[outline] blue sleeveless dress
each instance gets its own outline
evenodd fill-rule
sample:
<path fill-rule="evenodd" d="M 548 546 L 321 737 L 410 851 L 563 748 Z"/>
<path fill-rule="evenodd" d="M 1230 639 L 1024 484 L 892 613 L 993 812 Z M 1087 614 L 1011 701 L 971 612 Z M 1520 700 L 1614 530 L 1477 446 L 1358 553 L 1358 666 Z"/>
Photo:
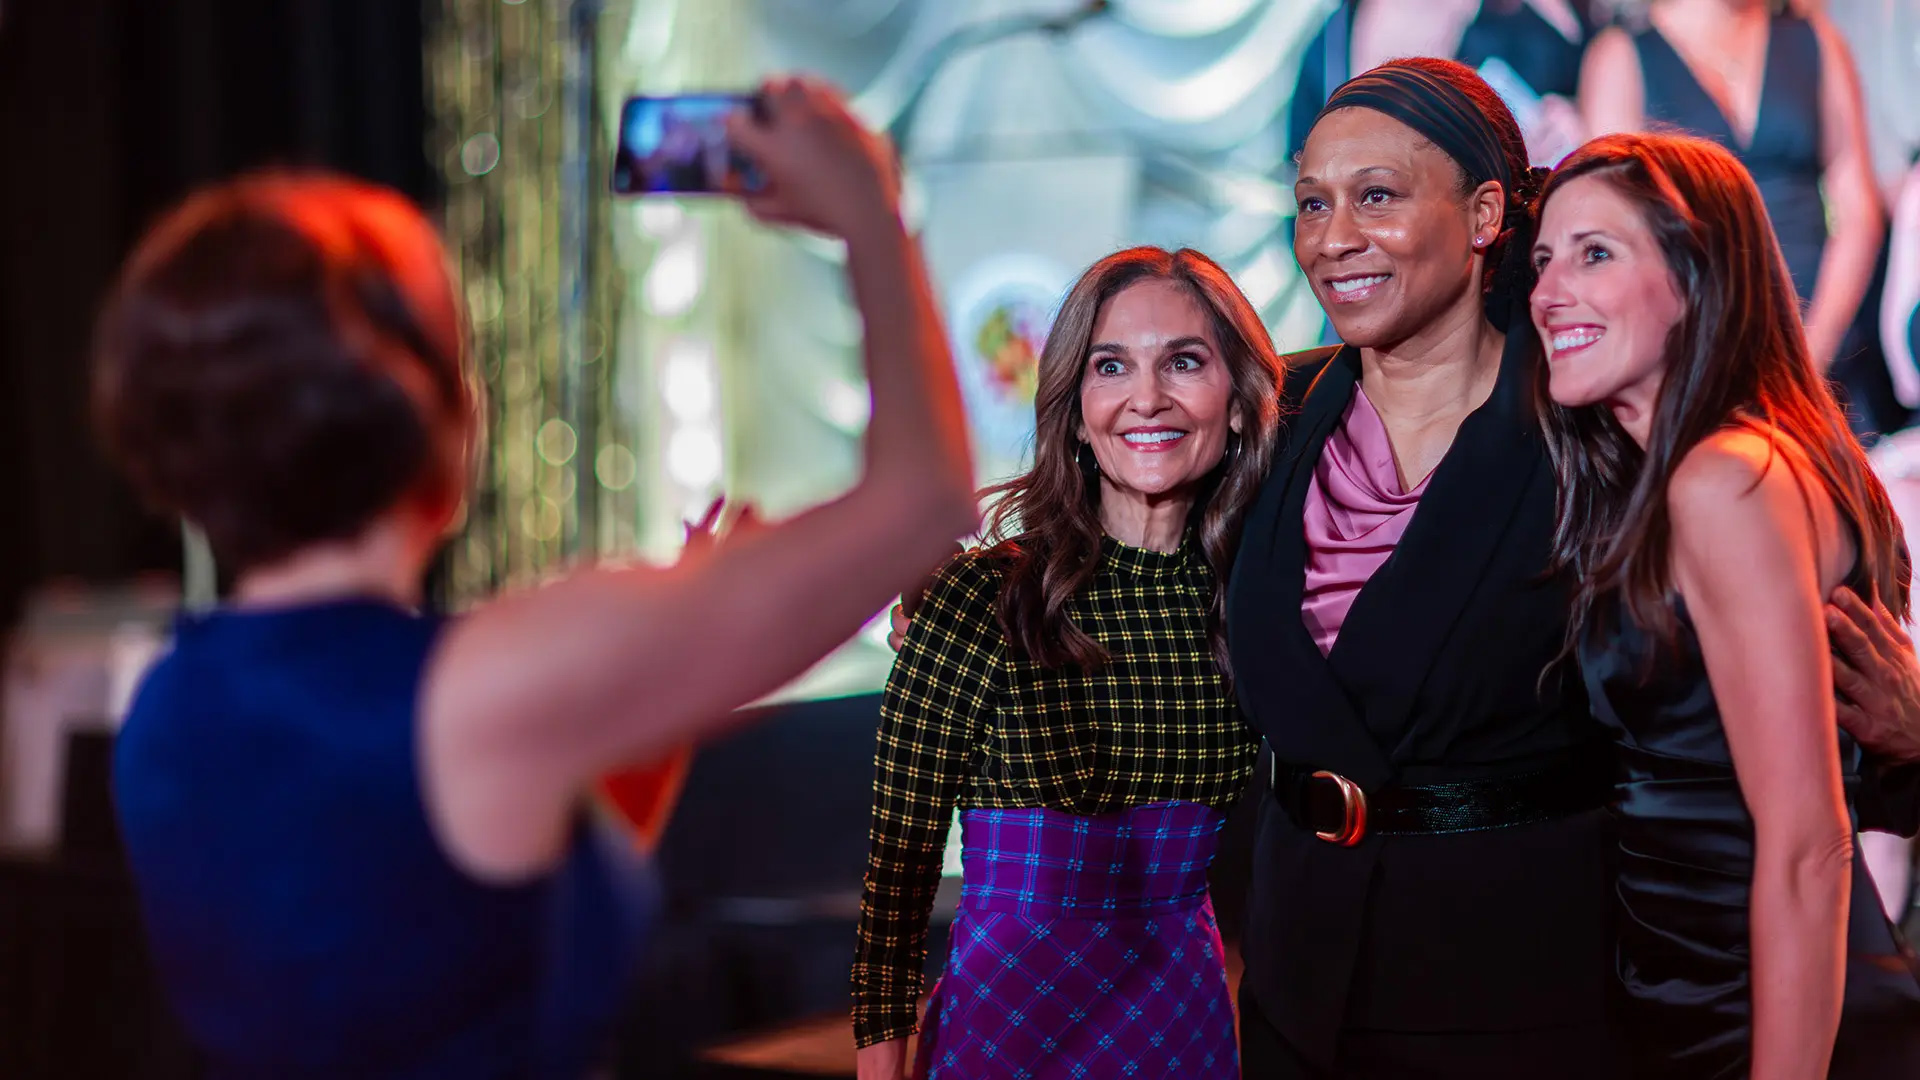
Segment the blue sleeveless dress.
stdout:
<path fill-rule="evenodd" d="M 583 1076 L 602 1055 L 656 900 L 650 876 L 624 840 L 584 819 L 565 863 L 547 877 L 505 887 L 477 882 L 447 860 L 429 827 L 419 786 L 416 703 L 424 666 L 443 623 L 378 601 L 345 601 L 264 611 L 223 611 L 180 619 L 174 648 L 145 679 L 115 747 L 115 799 L 151 947 L 167 997 L 218 1078 L 571 1078 Z"/>

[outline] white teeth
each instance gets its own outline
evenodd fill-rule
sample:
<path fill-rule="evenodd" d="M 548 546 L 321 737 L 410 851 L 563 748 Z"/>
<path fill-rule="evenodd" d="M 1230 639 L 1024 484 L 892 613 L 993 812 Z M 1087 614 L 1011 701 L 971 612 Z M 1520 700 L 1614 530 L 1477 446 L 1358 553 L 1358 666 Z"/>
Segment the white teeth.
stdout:
<path fill-rule="evenodd" d="M 1183 437 L 1187 433 L 1178 431 L 1160 431 L 1154 432 L 1127 433 L 1122 438 L 1130 444 L 1153 444 L 1168 443 Z"/>
<path fill-rule="evenodd" d="M 1375 275 L 1366 277 L 1331 282 L 1331 286 L 1336 293 L 1344 294 L 1382 283 L 1387 280 L 1389 275 Z"/>
<path fill-rule="evenodd" d="M 1576 348 L 1590 344 L 1604 335 L 1604 331 L 1592 328 L 1581 328 L 1554 334 L 1552 341 L 1552 347 L 1555 352 Z"/>

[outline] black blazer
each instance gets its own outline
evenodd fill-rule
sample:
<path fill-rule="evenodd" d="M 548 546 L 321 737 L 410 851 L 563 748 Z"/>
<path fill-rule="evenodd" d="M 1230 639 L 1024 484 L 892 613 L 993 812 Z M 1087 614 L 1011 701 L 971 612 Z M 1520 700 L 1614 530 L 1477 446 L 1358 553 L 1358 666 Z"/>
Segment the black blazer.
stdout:
<path fill-rule="evenodd" d="M 1230 644 L 1239 697 L 1248 717 L 1283 762 L 1341 773 L 1367 790 L 1516 773 L 1571 754 L 1607 752 L 1571 662 L 1541 681 L 1564 641 L 1570 596 L 1566 581 L 1546 578 L 1556 483 L 1533 417 L 1526 354 L 1515 339 L 1490 399 L 1464 421 L 1394 552 L 1359 593 L 1330 655 L 1323 657 L 1302 622 L 1305 495 L 1323 446 L 1352 401 L 1359 376 L 1358 351 L 1340 347 L 1295 355 L 1290 382 L 1300 402 L 1268 480 L 1246 523 L 1228 597 Z M 1500 1031 L 1600 1021 L 1612 976 L 1608 938 L 1610 837 L 1603 812 L 1511 829 L 1435 836 L 1368 837 L 1352 848 L 1337 847 L 1296 826 L 1272 799 L 1261 799 L 1244 942 L 1245 976 L 1263 1012 L 1303 1054 L 1327 1062 L 1341 1026 L 1394 1031 Z"/>

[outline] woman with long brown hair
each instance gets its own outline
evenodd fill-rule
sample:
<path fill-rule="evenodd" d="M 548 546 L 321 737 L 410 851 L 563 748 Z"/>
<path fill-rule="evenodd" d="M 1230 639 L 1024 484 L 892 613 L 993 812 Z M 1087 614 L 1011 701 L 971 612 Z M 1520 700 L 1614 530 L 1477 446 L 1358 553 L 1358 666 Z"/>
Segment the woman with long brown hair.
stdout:
<path fill-rule="evenodd" d="M 854 1019 L 862 1080 L 901 1077 L 920 987 L 926 932 L 954 808 L 962 809 L 964 882 L 950 953 L 922 1033 L 916 1077 L 1238 1076 L 1233 1011 L 1205 880 L 1219 828 L 1252 772 L 1256 739 L 1237 716 L 1226 675 L 1221 589 L 1237 545 L 1238 527 L 1278 440 L 1278 361 L 1256 312 L 1219 267 L 1197 252 L 1133 248 L 1098 261 L 1069 292 L 1040 357 L 1033 469 L 998 488 L 988 547 L 956 557 L 935 577 L 901 650 L 884 698 L 878 741 L 872 843 L 854 972 Z"/>
<path fill-rule="evenodd" d="M 1847 778 L 1858 767 L 1855 742 L 1837 733 L 1824 599 L 1841 585 L 1905 615 L 1910 577 L 1888 499 L 1814 367 L 1785 262 L 1754 181 L 1729 151 L 1707 140 L 1675 135 L 1616 135 L 1590 142 L 1560 167 L 1543 191 L 1531 316 L 1544 352 L 1546 437 L 1560 482 L 1554 561 L 1577 576 L 1567 649 L 1576 653 L 1597 716 L 1612 729 L 1623 776 L 1613 806 L 1619 841 L 1617 966 L 1638 1077 L 1882 1077 L 1920 1072 L 1920 983 L 1912 956 L 1885 919 L 1855 846 Z"/>

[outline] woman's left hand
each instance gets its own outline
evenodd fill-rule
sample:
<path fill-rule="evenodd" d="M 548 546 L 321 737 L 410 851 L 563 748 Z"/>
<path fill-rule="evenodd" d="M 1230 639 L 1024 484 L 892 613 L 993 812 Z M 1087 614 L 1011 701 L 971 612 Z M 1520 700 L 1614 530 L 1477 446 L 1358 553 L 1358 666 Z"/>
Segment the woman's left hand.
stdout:
<path fill-rule="evenodd" d="M 1883 604 L 1876 602 L 1870 607 L 1848 587 L 1834 591 L 1825 610 L 1830 637 L 1837 648 L 1834 663 L 1834 683 L 1842 698 L 1837 703 L 1838 722 L 1870 751 L 1892 762 L 1920 763 L 1920 668 L 1909 633 Z"/>
<path fill-rule="evenodd" d="M 727 505 L 726 497 L 722 496 L 715 499 L 698 522 L 689 521 L 684 523 L 683 557 L 704 555 L 710 552 L 728 536 L 739 530 L 751 530 L 761 524 L 751 504 L 740 504 L 739 510 L 730 521 L 722 521 Z"/>

